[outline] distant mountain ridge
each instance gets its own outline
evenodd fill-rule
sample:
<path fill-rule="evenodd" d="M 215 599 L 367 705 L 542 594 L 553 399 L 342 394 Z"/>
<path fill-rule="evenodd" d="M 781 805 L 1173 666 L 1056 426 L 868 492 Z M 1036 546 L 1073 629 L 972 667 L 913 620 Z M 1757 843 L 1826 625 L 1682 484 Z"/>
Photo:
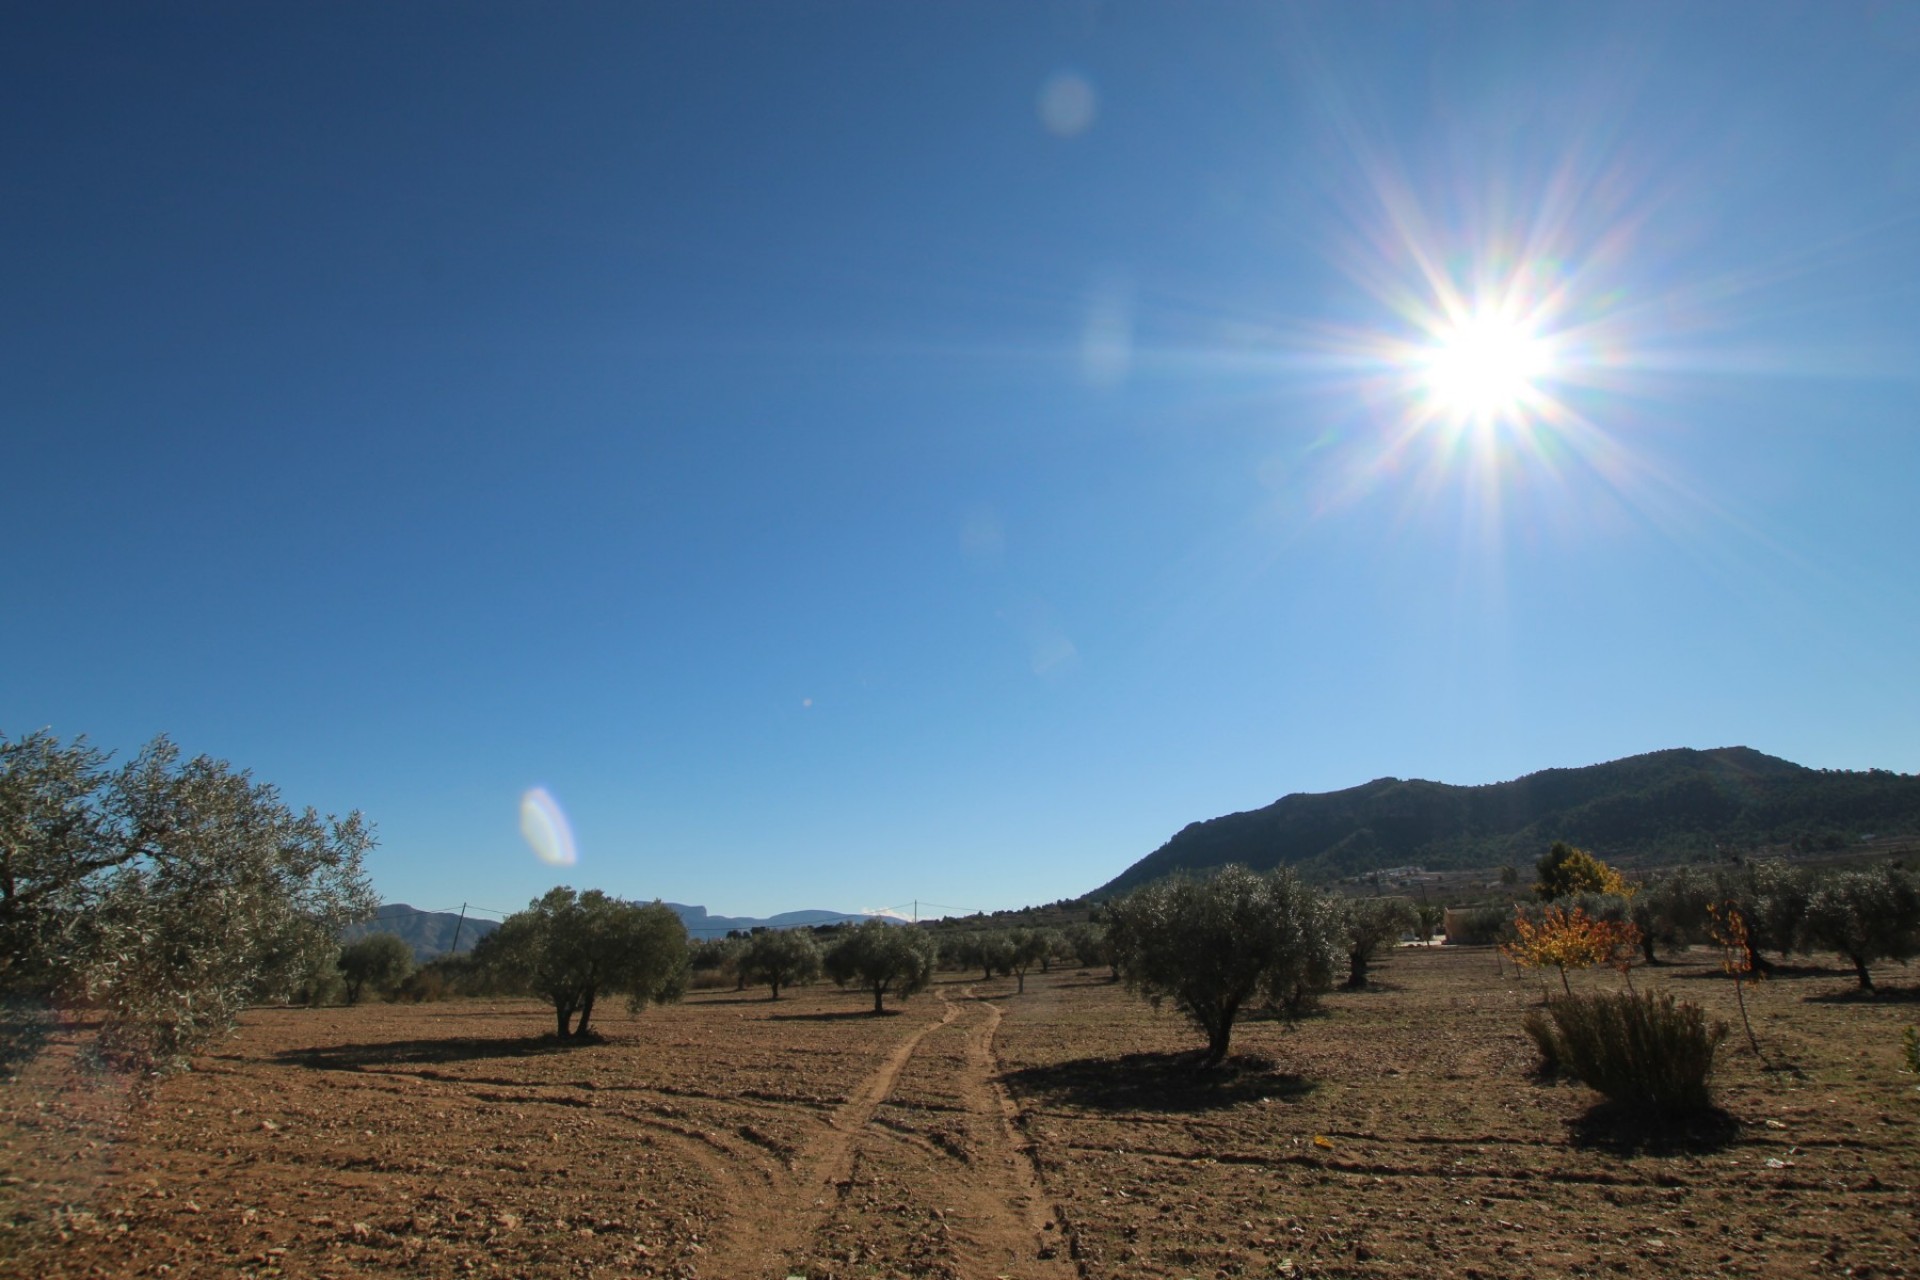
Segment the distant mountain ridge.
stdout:
<path fill-rule="evenodd" d="M 1190 824 L 1092 895 L 1109 896 L 1174 873 L 1238 863 L 1260 870 L 1288 864 L 1308 875 L 1335 877 L 1406 865 L 1439 869 L 1529 865 L 1555 840 L 1565 839 L 1616 860 L 1682 859 L 1724 845 L 1740 846 L 1920 833 L 1920 777 L 1887 772 L 1814 770 L 1743 746 L 1709 750 L 1671 749 L 1579 768 L 1548 769 L 1505 782 L 1473 787 L 1386 777 L 1338 792 L 1289 795 L 1263 808 Z"/>
<path fill-rule="evenodd" d="M 380 905 L 373 919 L 350 926 L 342 932 L 342 942 L 352 942 L 373 933 L 392 933 L 412 946 L 416 961 L 421 963 L 449 954 L 457 939 L 459 953 L 468 953 L 482 938 L 499 927 L 499 921 L 467 914 L 463 925 L 457 912 L 424 911 L 403 903 Z M 710 915 L 704 906 L 666 903 L 682 920 L 693 939 L 722 937 L 734 930 L 744 931 L 762 927 L 793 928 L 862 921 L 867 916 L 819 909 L 807 909 L 785 912 L 766 918 L 719 916 Z"/>

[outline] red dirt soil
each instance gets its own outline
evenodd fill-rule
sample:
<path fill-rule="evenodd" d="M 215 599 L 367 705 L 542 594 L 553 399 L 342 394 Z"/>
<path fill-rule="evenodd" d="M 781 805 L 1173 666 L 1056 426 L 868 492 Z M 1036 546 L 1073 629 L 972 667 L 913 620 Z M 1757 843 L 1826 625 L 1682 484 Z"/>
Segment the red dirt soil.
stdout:
<path fill-rule="evenodd" d="M 1379 989 L 1329 996 L 1324 1013 L 1296 1024 L 1244 1022 L 1226 1070 L 1196 1073 L 1194 1032 L 1094 973 L 1028 974 L 1026 990 L 952 976 L 879 1019 L 858 992 L 699 993 L 677 1006 L 607 1019 L 605 1041 L 564 1047 L 542 1038 L 550 1015 L 528 1002 L 252 1011 L 235 1039 L 137 1102 L 121 1081 L 80 1070 L 69 1033 L 0 1088 L 0 1274 L 8 1276 L 516 1276 L 839 1277 L 1704 1276 L 1908 1276 L 1920 1258 L 1920 1090 L 1899 1070 L 1899 1030 L 1920 1015 L 1909 990 L 1857 1001 L 1840 971 L 1789 974 L 1748 994 L 1769 1071 L 1744 1044 L 1729 984 L 1703 954 L 1640 975 L 1734 1023 L 1716 1082 L 1726 1122 L 1665 1135 L 1613 1128 L 1583 1086 L 1540 1081 L 1519 1018 L 1542 990 L 1481 950 L 1401 949 L 1378 971 Z"/>

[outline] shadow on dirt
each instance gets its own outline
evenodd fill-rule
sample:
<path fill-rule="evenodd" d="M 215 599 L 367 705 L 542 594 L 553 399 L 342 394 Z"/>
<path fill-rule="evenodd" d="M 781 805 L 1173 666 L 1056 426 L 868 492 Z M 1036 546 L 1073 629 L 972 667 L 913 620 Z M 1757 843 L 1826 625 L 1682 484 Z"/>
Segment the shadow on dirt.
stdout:
<path fill-rule="evenodd" d="M 1187 1112 L 1214 1110 L 1267 1098 L 1298 1098 L 1314 1090 L 1314 1082 L 1275 1070 L 1272 1060 L 1258 1055 L 1232 1055 L 1216 1068 L 1204 1068 L 1199 1053 L 1138 1053 L 1119 1057 L 1085 1058 L 1048 1066 L 1029 1067 L 1003 1073 L 998 1080 L 1014 1092 L 1055 1103 L 1108 1111 Z"/>
<path fill-rule="evenodd" d="M 899 1016 L 903 1011 L 896 1008 L 889 1008 L 877 1014 L 872 1009 L 866 1009 L 813 1013 L 771 1013 L 767 1021 L 836 1022 L 858 1021 L 880 1017 L 887 1018 Z"/>
<path fill-rule="evenodd" d="M 274 1056 L 280 1063 L 317 1070 L 363 1070 L 409 1064 L 444 1063 L 543 1056 L 606 1043 L 599 1035 L 591 1033 L 586 1037 L 562 1039 L 552 1036 L 509 1038 L 446 1038 L 335 1045 L 281 1051 Z"/>
<path fill-rule="evenodd" d="M 1569 1123 L 1573 1145 L 1620 1155 L 1697 1155 L 1718 1152 L 1732 1145 L 1738 1137 L 1739 1125 L 1733 1116 L 1717 1107 L 1679 1113 L 1663 1113 L 1606 1101 L 1593 1107 Z"/>
<path fill-rule="evenodd" d="M 1873 1004 L 1920 1003 L 1920 986 L 1893 986 L 1881 985 L 1870 991 L 1859 989 L 1857 983 L 1843 990 L 1804 997 L 1805 1003 L 1838 1005 L 1859 1004 Z"/>

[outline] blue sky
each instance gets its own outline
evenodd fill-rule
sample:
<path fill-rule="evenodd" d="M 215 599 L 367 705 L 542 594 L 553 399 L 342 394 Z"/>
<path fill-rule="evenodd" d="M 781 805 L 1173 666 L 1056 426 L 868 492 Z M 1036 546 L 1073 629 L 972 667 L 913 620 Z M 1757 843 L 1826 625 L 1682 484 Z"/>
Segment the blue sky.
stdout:
<path fill-rule="evenodd" d="M 1389 774 L 1472 784 L 1664 747 L 1745 744 L 1813 766 L 1920 770 L 1920 75 L 1920 11 L 1909 5 L 836 5 L 11 6 L 0 14 L 0 423 L 9 553 L 0 558 L 0 732 L 47 727 L 125 752 L 157 733 L 252 768 L 298 805 L 365 810 L 381 829 L 374 880 L 388 900 L 512 908 L 559 880 L 743 914 L 925 902 L 987 909 L 1069 897 L 1104 882 L 1190 821 Z M 1488 325 L 1526 364 L 1466 404 L 1434 372 Z M 571 816 L 579 863 L 556 870 L 528 851 L 517 806 L 538 785 Z"/>

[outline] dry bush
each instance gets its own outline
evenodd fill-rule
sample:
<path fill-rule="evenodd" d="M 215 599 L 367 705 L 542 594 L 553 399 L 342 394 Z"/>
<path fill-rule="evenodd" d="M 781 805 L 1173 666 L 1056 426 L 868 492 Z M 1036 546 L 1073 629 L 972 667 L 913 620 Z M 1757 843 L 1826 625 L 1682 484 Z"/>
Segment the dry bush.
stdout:
<path fill-rule="evenodd" d="M 1543 1055 L 1556 1059 L 1567 1072 L 1615 1102 L 1638 1108 L 1663 1111 L 1701 1110 L 1710 1106 L 1708 1084 L 1717 1048 L 1728 1032 L 1724 1023 L 1709 1023 L 1699 1005 L 1675 1001 L 1670 994 L 1622 992 L 1551 997 L 1548 1003 L 1553 1025 L 1550 1043 L 1542 1046 Z M 1544 1034 L 1528 1028 L 1539 1044 Z"/>

